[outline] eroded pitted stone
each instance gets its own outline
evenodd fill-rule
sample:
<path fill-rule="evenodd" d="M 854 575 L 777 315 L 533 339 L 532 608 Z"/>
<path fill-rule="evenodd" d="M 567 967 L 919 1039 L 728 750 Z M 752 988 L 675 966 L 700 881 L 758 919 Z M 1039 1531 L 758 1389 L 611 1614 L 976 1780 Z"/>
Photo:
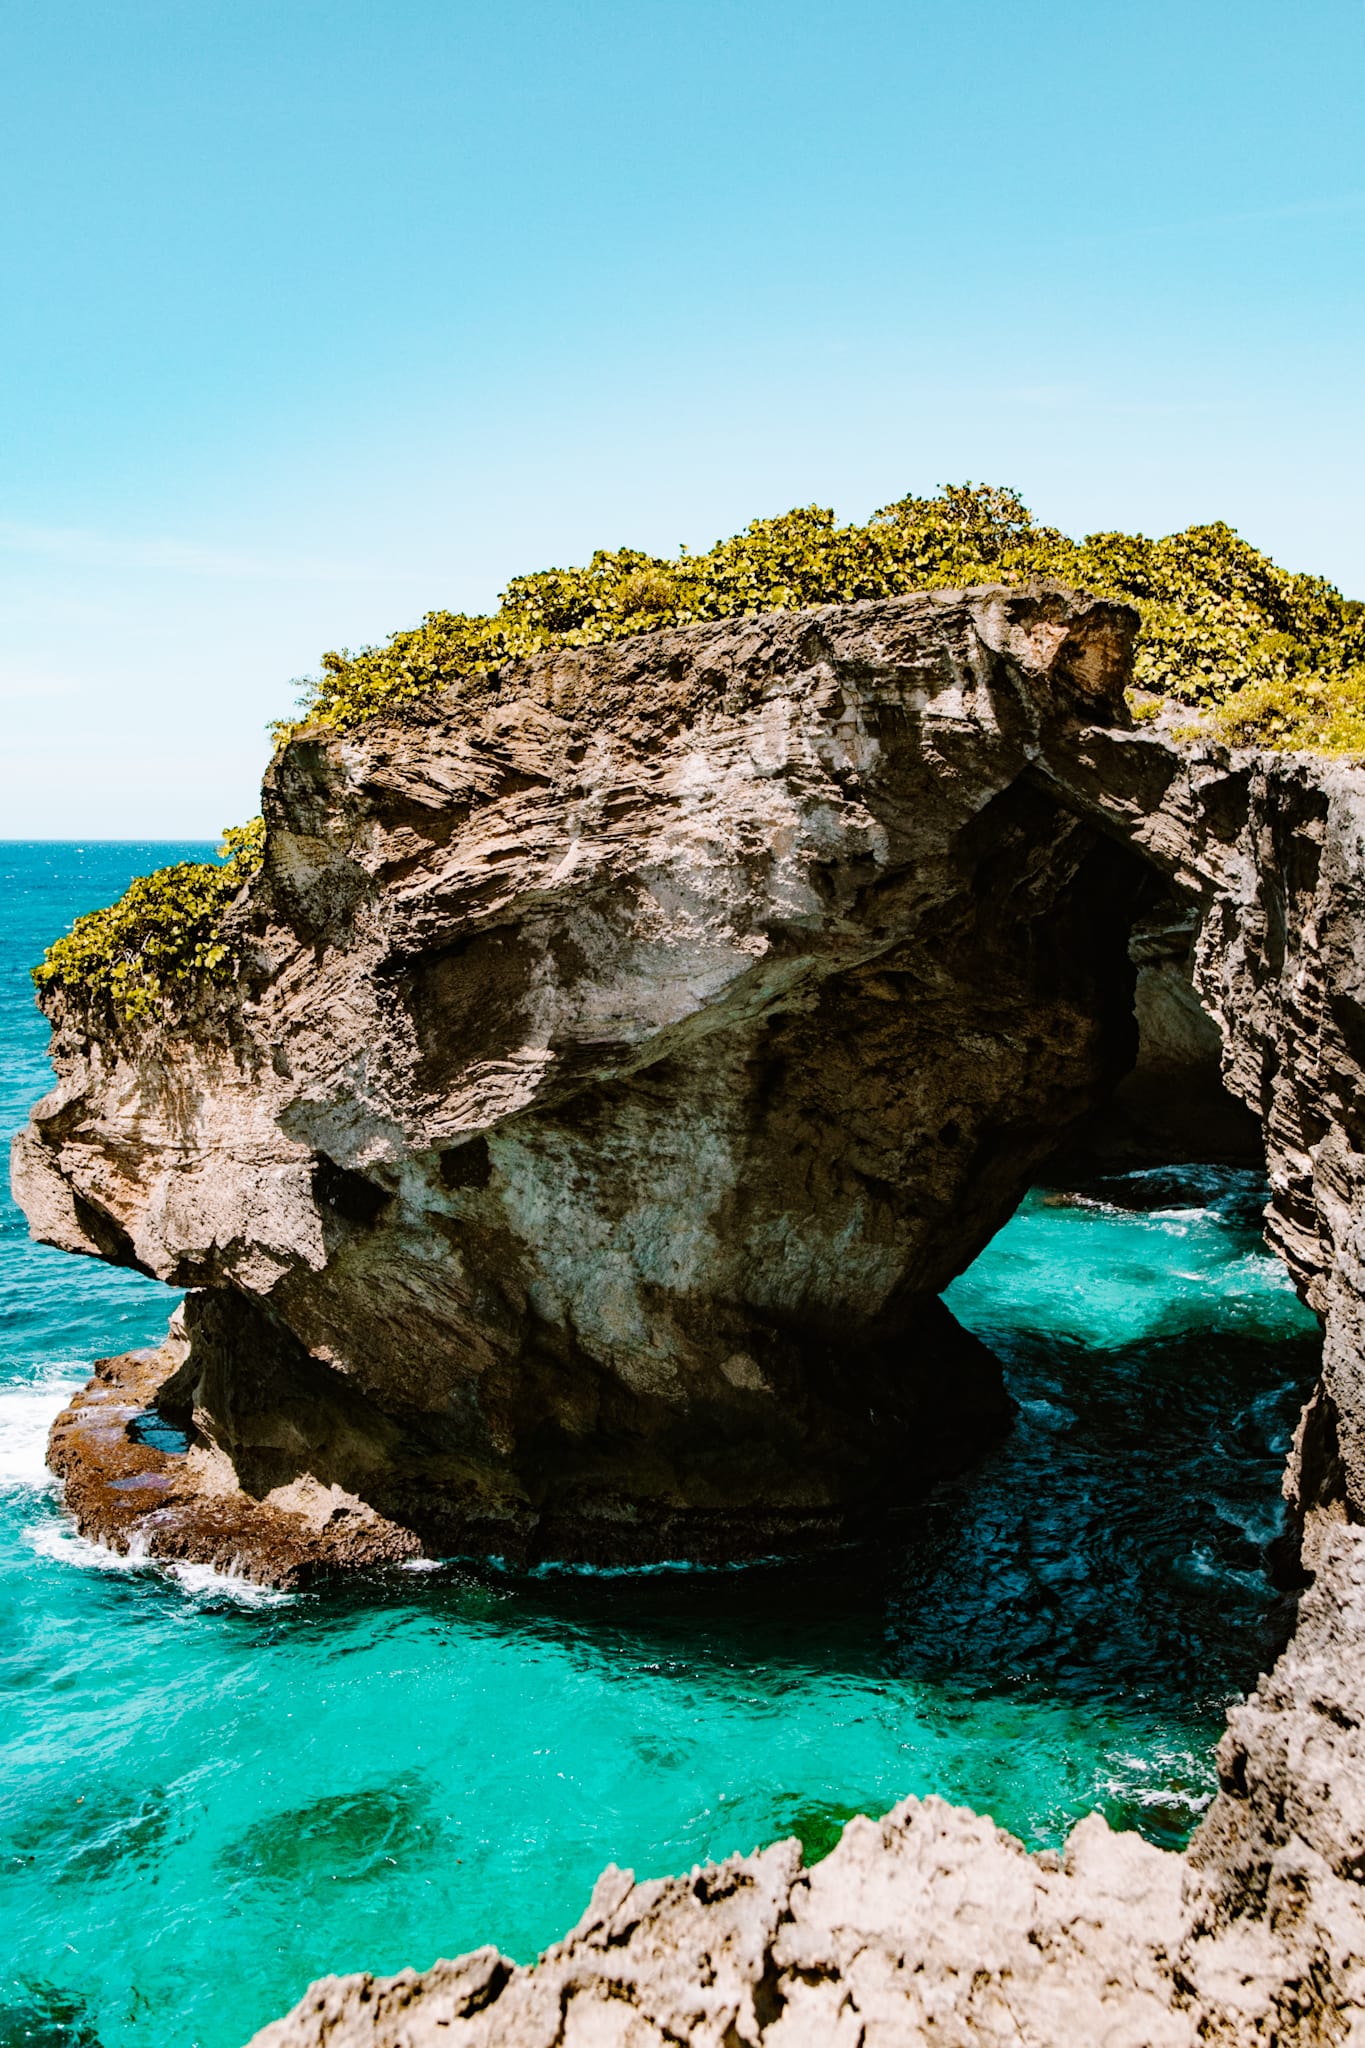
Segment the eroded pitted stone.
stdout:
<path fill-rule="evenodd" d="M 981 591 L 737 623 L 545 657 L 509 671 L 495 700 L 437 699 L 420 721 L 296 739 L 270 771 L 266 867 L 239 919 L 252 967 L 225 1007 L 130 1045 L 102 1041 L 64 1013 L 54 1047 L 61 1080 L 16 1149 L 16 1183 L 38 1231 L 192 1287 L 190 1357 L 175 1392 L 254 1497 L 305 1479 L 352 1494 L 432 1548 L 617 1560 L 745 1555 L 841 1536 L 903 1506 L 981 1452 L 1009 1421 L 998 1365 L 936 1298 L 1004 1220 L 1059 1133 L 1109 1091 L 1135 1052 L 1128 926 L 1153 871 L 1042 786 L 1039 749 L 1099 713 L 1120 719 L 1131 613 L 1058 592 Z"/>
<path fill-rule="evenodd" d="M 835 1534 L 869 1500 L 884 1510 L 972 1454 L 1005 1419 L 997 1377 L 932 1304 L 1008 1213 L 1036 1162 L 1112 1092 L 1135 1052 L 1133 931 L 1182 934 L 1152 957 L 1164 972 L 1187 957 L 1232 1093 L 1260 1119 L 1272 1185 L 1269 1235 L 1327 1324 L 1324 1374 L 1290 1468 L 1318 1576 L 1295 1645 L 1230 1726 L 1222 1790 L 1187 1862 L 1084 1822 L 1062 1866 L 933 1801 L 852 1828 L 829 1861 L 803 1874 L 789 1845 L 693 1878 L 637 1887 L 610 1875 L 584 1927 L 528 1973 L 486 1951 L 418 1978 L 330 1980 L 268 2038 L 274 2048 L 332 2044 L 891 2041 L 1331 2044 L 1362 2041 L 1360 1540 L 1365 1504 L 1365 904 L 1365 777 L 1353 766 L 1192 746 L 1127 728 L 1121 704 L 1132 615 L 1050 590 L 991 590 L 747 621 L 548 655 L 411 720 L 293 742 L 267 782 L 267 867 L 238 917 L 250 968 L 226 1005 L 130 1047 L 57 1013 L 58 1085 L 16 1147 L 16 1182 L 40 1235 L 191 1287 L 192 1344 L 163 1392 L 199 1433 L 205 1472 L 232 1472 L 234 1510 L 352 1499 L 401 1541 L 587 1555 L 717 1554 Z M 68 1490 L 159 1469 L 107 1428 L 66 1422 Z M 115 1541 L 175 1527 L 133 1489 Z M 191 1488 L 172 1555 L 197 1539 Z M 1182 1031 L 1208 1070 L 1208 1039 L 1185 1015 Z"/>
<path fill-rule="evenodd" d="M 1040 1160 L 1110 1097 L 1138 1050 L 1133 999 L 1147 1022 L 1149 1097 L 1177 1102 L 1182 1062 L 1207 1105 L 1218 1043 L 1231 1090 L 1261 1122 L 1272 1185 L 1271 1237 L 1329 1326 L 1304 1512 L 1365 1514 L 1365 1267 L 1359 1252 L 1365 944 L 1360 885 L 1365 782 L 1358 768 L 1189 746 L 1127 727 L 1122 698 L 1134 615 L 1052 589 L 934 595 L 707 626 L 544 656 L 347 737 L 299 736 L 271 767 L 266 868 L 236 915 L 249 969 L 227 996 L 128 1044 L 54 1004 L 58 1085 L 15 1144 L 15 1184 L 39 1234 L 202 1291 L 181 1395 L 252 1496 L 306 1479 L 353 1495 L 433 1549 L 617 1559 L 732 1556 L 827 1539 L 900 1507 L 977 1454 L 1008 1421 L 997 1368 L 935 1299 L 1004 1221 Z M 1237 1116 L 1224 1095 L 1207 1133 Z"/>

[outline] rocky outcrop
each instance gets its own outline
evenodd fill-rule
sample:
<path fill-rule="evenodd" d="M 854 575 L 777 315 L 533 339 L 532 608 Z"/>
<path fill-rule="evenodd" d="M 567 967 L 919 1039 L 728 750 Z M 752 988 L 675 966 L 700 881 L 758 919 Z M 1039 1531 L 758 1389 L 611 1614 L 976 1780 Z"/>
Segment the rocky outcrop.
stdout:
<path fill-rule="evenodd" d="M 1351 765 L 1238 752 L 1129 723 L 1123 699 L 1133 620 L 1124 609 L 1037 587 L 986 589 L 728 623 L 540 657 L 344 738 L 304 732 L 270 770 L 265 869 L 232 913 L 245 968 L 234 989 L 135 1041 L 53 1001 L 58 1084 L 15 1145 L 15 1187 L 39 1235 L 189 1287 L 184 1326 L 157 1357 L 110 1362 L 57 1427 L 53 1454 L 82 1527 L 126 1547 L 233 1561 L 265 1578 L 467 1547 L 518 1557 L 726 1556 L 830 1539 L 892 1515 L 1008 1424 L 998 1369 L 937 1302 L 1051 1153 L 1244 1152 L 1252 1116 L 1271 1173 L 1270 1239 L 1325 1322 L 1324 1374 L 1299 1430 L 1287 1482 L 1317 1582 L 1286 1658 L 1229 1724 L 1220 1794 L 1186 1861 L 1085 1823 L 1060 1866 L 931 1801 L 852 1828 L 830 1860 L 804 1873 L 790 1845 L 692 1879 L 639 1887 L 610 1875 L 583 1927 L 530 1974 L 486 1953 L 418 1979 L 324 1985 L 275 2039 L 296 2042 L 773 2040 L 1335 2041 L 1362 2039 L 1361 1520 L 1365 1518 L 1365 913 L 1365 774 Z"/>
<path fill-rule="evenodd" d="M 38 1235 L 190 1287 L 188 1352 L 158 1400 L 217 1455 L 250 1568 L 278 1576 L 280 1523 L 252 1546 L 251 1503 L 288 1515 L 301 1485 L 433 1550 L 616 1559 L 734 1556 L 842 1535 L 887 1516 L 976 1455 L 1009 1419 L 997 1367 L 936 1298 L 1003 1222 L 1046 1154 L 1093 1137 L 1097 1114 L 1173 1149 L 1246 1145 L 1249 1111 L 1263 1130 L 1274 1193 L 1271 1236 L 1328 1326 L 1326 1378 L 1296 1465 L 1304 1510 L 1332 1517 L 1365 1503 L 1359 1196 L 1361 1034 L 1360 771 L 1192 745 L 1129 724 L 1123 698 L 1134 616 L 1057 590 L 995 588 L 740 621 L 543 656 L 347 737 L 304 733 L 266 778 L 266 867 L 233 914 L 246 968 L 226 999 L 207 997 L 175 1027 L 126 1038 L 52 999 L 58 1084 L 15 1145 L 15 1187 Z M 124 1529 L 127 1505 L 100 1491 L 95 1432 L 86 1434 L 88 1483 L 72 1492 L 95 1534 Z M 171 1501 L 143 1533 L 154 1549 L 178 1545 L 192 1484 L 178 1467 Z"/>
<path fill-rule="evenodd" d="M 978 1453 L 1009 1417 L 996 1366 L 936 1299 L 1009 1214 L 1040 1161 L 1116 1095 L 1141 1117 L 1165 1110 L 1167 1149 L 1194 1113 L 1246 1135 L 1214 1064 L 1264 1128 L 1274 1189 L 1273 1237 L 1329 1325 L 1326 1391 L 1299 1462 L 1325 1513 L 1365 1499 L 1357 1195 L 1359 771 L 1188 746 L 1128 725 L 1123 696 L 1134 618 L 1123 608 L 1039 588 L 952 593 L 723 624 L 544 656 L 349 737 L 303 734 L 266 779 L 266 868 L 234 914 L 247 968 L 225 1002 L 206 1001 L 176 1028 L 125 1039 L 53 1001 L 58 1084 L 15 1147 L 15 1186 L 39 1235 L 190 1287 L 188 1356 L 160 1399 L 228 1462 L 245 1532 L 252 1501 L 287 1502 L 304 1482 L 437 1550 L 615 1559 L 730 1556 L 823 1540 L 884 1517 Z M 179 1511 L 170 1505 L 145 1538 L 171 1545 Z M 78 1496 L 93 1528 L 102 1498 L 94 1477 Z"/>
<path fill-rule="evenodd" d="M 828 1538 L 892 1511 L 977 1454 L 1009 1420 L 996 1362 L 949 1317 L 937 1294 L 998 1228 L 1059 1132 L 1109 1092 L 1134 1055 L 1129 911 L 1153 891 L 1151 870 L 1024 773 L 1040 742 L 1118 715 L 1132 618 L 1120 607 L 1000 591 L 699 629 L 527 663 L 485 700 L 448 697 L 419 721 L 294 741 L 266 783 L 267 866 L 238 917 L 250 968 L 229 1008 L 130 1046 L 57 1009 L 59 1085 L 16 1148 L 16 1186 L 39 1234 L 190 1286 L 188 1358 L 160 1401 L 228 1459 L 245 1496 L 276 1501 L 303 1479 L 355 1499 L 434 1549 L 586 1557 L 729 1556 Z M 144 1532 L 154 1548 L 176 1541 L 171 1504 Z"/>
<path fill-rule="evenodd" d="M 448 2043 L 451 2048 L 659 2048 L 679 2041 L 717 2048 L 763 2043 L 786 2048 L 852 2048 L 866 2040 L 987 2044 L 1121 2042 L 1133 2048 L 1184 2048 L 1195 2036 L 1171 2011 L 1162 1935 L 1174 1950 L 1180 1930 L 1180 1861 L 1092 1817 L 1073 1834 L 1066 1861 L 1039 1862 L 986 1820 L 933 1799 L 906 1801 L 880 1822 L 854 1820 L 829 1858 L 805 1872 L 795 1840 L 675 1879 L 635 1885 L 629 1873 L 604 1871 L 582 1922 L 532 1969 L 518 1969 L 492 1949 L 387 1980 L 323 1979 L 292 2015 L 259 2033 L 253 2048 L 426 2048 Z"/>
<path fill-rule="evenodd" d="M 98 1361 L 93 1377 L 52 1425 L 47 1462 L 63 1483 L 64 1504 L 83 1533 L 124 1554 L 211 1565 L 218 1570 L 293 1589 L 339 1571 L 375 1569 L 421 1556 L 416 1535 L 389 1522 L 359 1498 L 308 1474 L 255 1495 L 246 1490 L 227 1455 L 198 1431 L 177 1429 L 163 1410 L 174 1406 L 165 1393 L 187 1361 L 189 1341 L 183 1307 L 175 1313 L 166 1341 L 158 1350 Z"/>
<path fill-rule="evenodd" d="M 316 1983 L 293 2013 L 260 2032 L 252 2048 L 658 2048 L 683 2041 L 697 2048 L 917 2048 L 917 2043 L 978 2048 L 1198 2048 L 1198 2044 L 1306 2048 L 1365 2041 L 1365 1726 L 1365 1535 L 1341 1530 L 1330 1540 L 1295 1643 L 1248 1703 L 1234 1712 L 1218 1758 L 1223 1787 L 1185 1859 L 1089 1817 L 1074 1830 L 1063 1853 L 1030 1854 L 988 1820 L 932 1799 L 906 1801 L 881 1821 L 853 1820 L 830 1856 L 806 1871 L 795 1840 L 682 1877 L 637 1884 L 614 1868 L 603 1873 L 580 1925 L 528 1969 L 489 1949 L 382 1981 L 363 1974 Z"/>

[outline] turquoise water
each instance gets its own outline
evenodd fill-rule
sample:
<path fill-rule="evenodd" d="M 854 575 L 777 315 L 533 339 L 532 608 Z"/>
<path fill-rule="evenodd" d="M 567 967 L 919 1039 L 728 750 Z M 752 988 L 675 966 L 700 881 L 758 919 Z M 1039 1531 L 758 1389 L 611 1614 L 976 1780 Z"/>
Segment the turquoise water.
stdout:
<path fill-rule="evenodd" d="M 458 1565 L 287 1599 L 202 1574 L 130 1569 L 73 1537 L 42 1471 L 45 1427 L 92 1357 L 157 1339 L 173 1295 L 137 1278 L 29 1245 L 12 1205 L 0 1209 L 0 1862 L 0 2043 L 235 2048 L 327 1969 L 391 1970 L 490 1941 L 525 1959 L 575 1921 L 607 1860 L 653 1875 L 795 1832 L 818 1852 L 848 1814 L 929 1790 L 976 1805 L 1035 1844 L 1054 1843 L 1092 1805 L 1168 1844 L 1182 1841 L 1208 1798 L 1223 1707 L 1273 1654 L 1285 1620 L 1261 1564 L 1279 1522 L 1278 1480 L 1299 1397 L 1316 1364 L 1316 1328 L 1258 1242 L 1258 1179 L 1205 1169 L 1120 1182 L 1083 1207 L 1035 1194 L 948 1296 L 957 1314 L 1000 1351 L 1022 1411 L 1010 1441 L 979 1471 L 928 1502 L 893 1549 L 741 1571 L 511 1577 Z M 44 1025 L 30 1004 L 27 965 L 76 912 L 112 898 L 131 875 L 192 848 L 0 846 L 0 1129 L 11 1130 L 46 1084 Z"/>

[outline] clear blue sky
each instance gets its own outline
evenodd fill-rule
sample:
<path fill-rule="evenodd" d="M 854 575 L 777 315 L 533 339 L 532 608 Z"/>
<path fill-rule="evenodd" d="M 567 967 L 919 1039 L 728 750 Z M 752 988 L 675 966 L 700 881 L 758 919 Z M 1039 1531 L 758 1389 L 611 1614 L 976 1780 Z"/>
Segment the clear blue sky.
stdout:
<path fill-rule="evenodd" d="M 967 478 L 1006 482 L 1066 529 L 1174 527 L 1221 515 L 1290 566 L 1315 568 L 1364 596 L 1365 6 L 1353 0 L 1289 8 L 1262 0 L 949 0 L 631 0 L 11 0 L 0 13 L 4 313 L 0 333 L 0 837 L 207 834 L 255 810 L 265 731 L 325 647 L 377 640 L 436 605 L 485 608 L 511 572 L 585 558 L 594 545 L 704 546 L 753 516 L 816 500 L 857 518 L 904 492 Z"/>

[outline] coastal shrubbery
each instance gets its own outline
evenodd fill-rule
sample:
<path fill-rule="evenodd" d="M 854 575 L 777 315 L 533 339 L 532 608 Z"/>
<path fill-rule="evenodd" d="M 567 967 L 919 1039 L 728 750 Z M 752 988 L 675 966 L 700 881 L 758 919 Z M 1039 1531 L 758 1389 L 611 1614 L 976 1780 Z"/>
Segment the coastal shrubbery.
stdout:
<path fill-rule="evenodd" d="M 1133 603 L 1142 617 L 1133 675 L 1140 709 L 1150 715 L 1170 699 L 1208 716 L 1215 733 L 1235 743 L 1365 753 L 1365 604 L 1349 601 L 1325 579 L 1283 570 L 1221 521 L 1154 540 L 1138 535 L 1097 532 L 1079 543 L 1039 522 L 1011 489 L 967 484 L 889 504 L 864 524 L 838 525 L 829 510 L 809 506 L 755 522 L 703 554 L 660 558 L 635 550 L 597 551 L 586 566 L 515 576 L 491 615 L 434 612 L 380 646 L 325 654 L 296 718 L 274 728 L 279 744 L 308 724 L 348 732 L 379 712 L 419 706 L 431 693 L 555 645 L 587 646 L 670 625 L 1043 575 Z M 176 1004 L 186 987 L 231 977 L 237 964 L 222 927 L 223 913 L 261 861 L 260 820 L 226 834 L 223 865 L 181 863 L 135 882 L 118 904 L 80 919 L 33 971 L 40 992 L 64 989 L 114 1020 L 135 1024 Z"/>
<path fill-rule="evenodd" d="M 588 645 L 670 625 L 990 581 L 1049 576 L 1133 603 L 1142 616 L 1133 680 L 1138 689 L 1210 710 L 1255 685 L 1266 713 L 1253 733 L 1244 716 L 1239 733 L 1277 745 L 1273 707 L 1285 692 L 1323 708 L 1312 738 L 1288 743 L 1340 746 L 1340 721 L 1329 715 L 1341 678 L 1365 660 L 1365 605 L 1353 604 L 1324 579 L 1285 571 L 1221 522 L 1158 539 L 1100 532 L 1079 543 L 1036 521 L 1016 493 L 996 486 L 950 486 L 932 498 L 907 497 L 879 511 L 865 524 L 838 525 L 829 510 L 812 506 L 757 522 L 704 554 L 657 558 L 634 550 L 598 551 L 583 568 L 550 570 L 512 579 L 492 615 L 437 612 L 378 647 L 325 655 L 297 720 L 278 729 L 285 736 L 307 721 L 347 731 L 382 709 L 418 702 L 434 690 L 553 645 Z"/>
<path fill-rule="evenodd" d="M 172 1002 L 188 983 L 230 979 L 237 964 L 221 930 L 222 915 L 260 865 L 265 827 L 259 818 L 225 832 L 218 863 L 181 862 L 136 879 L 116 904 L 77 918 L 70 931 L 51 945 L 32 975 L 39 992 L 77 991 L 86 1010 L 121 1023 L 140 1023 Z"/>
<path fill-rule="evenodd" d="M 1221 702 L 1215 720 L 1220 736 L 1235 744 L 1254 744 L 1280 749 L 1365 754 L 1365 662 L 1341 671 L 1310 670 L 1255 680 Z"/>

